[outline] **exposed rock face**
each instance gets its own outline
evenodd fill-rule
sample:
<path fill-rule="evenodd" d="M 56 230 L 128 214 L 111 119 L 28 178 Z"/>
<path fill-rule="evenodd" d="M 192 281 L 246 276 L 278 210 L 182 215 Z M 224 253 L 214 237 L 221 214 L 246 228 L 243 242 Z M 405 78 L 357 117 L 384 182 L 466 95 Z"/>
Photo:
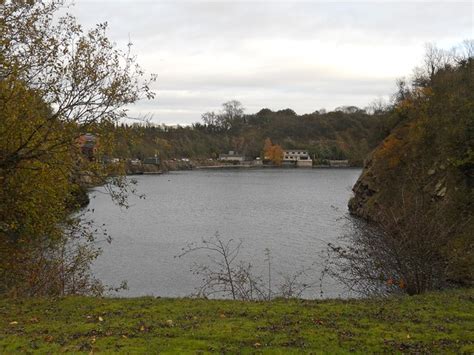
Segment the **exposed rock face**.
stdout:
<path fill-rule="evenodd" d="M 369 211 L 365 208 L 369 202 L 372 196 L 374 196 L 377 192 L 377 185 L 376 178 L 372 171 L 372 157 L 367 159 L 364 165 L 364 169 L 361 175 L 357 181 L 353 188 L 354 196 L 350 199 L 348 207 L 351 214 L 356 215 L 365 219 L 369 220 L 371 219 Z"/>
<path fill-rule="evenodd" d="M 377 220 L 380 205 L 390 208 L 394 206 L 395 202 L 400 195 L 407 187 L 407 170 L 411 175 L 415 169 L 412 165 L 419 160 L 418 154 L 414 154 L 413 142 L 408 138 L 415 125 L 409 123 L 405 123 L 393 130 L 391 134 L 375 149 L 365 161 L 363 170 L 361 175 L 353 188 L 354 196 L 349 202 L 349 209 L 352 214 L 368 220 Z"/>
<path fill-rule="evenodd" d="M 448 66 L 427 78 L 424 84 L 411 89 L 400 97 L 388 118 L 398 123 L 365 162 L 363 172 L 353 188 L 354 196 L 349 203 L 350 212 L 354 215 L 379 223 L 381 229 L 394 240 L 402 241 L 407 238 L 420 248 L 414 260 L 433 264 L 442 263 L 443 277 L 446 281 L 470 285 L 474 284 L 474 78 L 474 59 L 470 58 L 456 67 Z M 435 259 L 428 260 L 429 250 L 439 251 Z"/>
<path fill-rule="evenodd" d="M 474 281 L 474 208 L 473 177 L 469 170 L 459 168 L 455 159 L 444 152 L 437 151 L 437 145 L 427 145 L 418 133 L 419 126 L 414 122 L 395 129 L 371 155 L 365 162 L 363 171 L 353 188 L 354 196 L 349 202 L 349 209 L 351 214 L 371 221 L 380 222 L 385 226 L 386 218 L 398 219 L 403 225 L 405 219 L 409 220 L 406 229 L 418 229 L 423 238 L 438 238 L 433 232 L 442 235 L 448 233 L 450 241 L 442 247 L 450 264 L 447 274 L 449 282 L 464 285 L 472 285 Z M 411 224 L 418 224 L 418 220 L 409 217 L 415 215 L 430 216 L 414 228 Z M 437 226 L 434 228 L 423 228 L 424 225 Z"/>
<path fill-rule="evenodd" d="M 473 191 L 468 182 L 472 178 L 464 174 L 451 163 L 449 158 L 439 154 L 432 148 L 413 138 L 415 136 L 416 124 L 407 124 L 395 129 L 369 157 L 366 161 L 361 175 L 353 187 L 354 197 L 350 199 L 348 206 L 351 214 L 370 220 L 376 220 L 381 209 L 402 208 L 407 200 L 415 198 L 424 198 L 426 202 L 426 208 L 445 203 L 465 204 L 467 200 L 458 194 L 462 191 L 469 193 Z"/>

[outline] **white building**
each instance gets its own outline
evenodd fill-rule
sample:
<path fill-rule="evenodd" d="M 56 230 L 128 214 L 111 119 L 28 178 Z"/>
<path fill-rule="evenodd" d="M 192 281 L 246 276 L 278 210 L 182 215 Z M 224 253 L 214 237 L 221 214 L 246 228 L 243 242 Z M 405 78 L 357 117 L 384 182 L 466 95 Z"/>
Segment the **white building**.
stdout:
<path fill-rule="evenodd" d="M 297 149 L 293 150 L 284 150 L 283 153 L 283 163 L 290 164 L 294 164 L 298 167 L 312 167 L 312 160 L 309 155 L 308 151 L 300 149 Z"/>
<path fill-rule="evenodd" d="M 229 154 L 220 154 L 219 156 L 219 160 L 223 161 L 236 162 L 243 162 L 245 159 L 243 155 L 237 154 L 233 151 L 229 151 Z"/>

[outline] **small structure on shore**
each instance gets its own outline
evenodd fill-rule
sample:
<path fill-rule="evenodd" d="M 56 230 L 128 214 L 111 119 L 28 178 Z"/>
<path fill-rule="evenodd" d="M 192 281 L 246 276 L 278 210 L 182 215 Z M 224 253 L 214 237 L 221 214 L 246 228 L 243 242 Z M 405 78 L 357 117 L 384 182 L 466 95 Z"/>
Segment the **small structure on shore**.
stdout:
<path fill-rule="evenodd" d="M 219 160 L 224 161 L 238 163 L 245 161 L 245 157 L 244 156 L 233 151 L 229 151 L 229 153 L 227 154 L 220 154 L 219 156 Z"/>
<path fill-rule="evenodd" d="M 260 157 L 256 157 L 255 159 L 251 161 L 251 165 L 257 167 L 261 167 L 263 164 L 263 162 Z"/>
<path fill-rule="evenodd" d="M 98 145 L 98 140 L 96 136 L 90 133 L 88 133 L 81 135 L 77 140 L 77 141 L 82 154 L 89 160 L 92 161 L 95 159 L 97 151 Z"/>
<path fill-rule="evenodd" d="M 308 167 L 312 167 L 313 162 L 308 152 L 308 151 L 301 149 L 297 149 L 293 150 L 284 150 L 283 153 L 283 158 L 282 162 L 284 166 Z"/>

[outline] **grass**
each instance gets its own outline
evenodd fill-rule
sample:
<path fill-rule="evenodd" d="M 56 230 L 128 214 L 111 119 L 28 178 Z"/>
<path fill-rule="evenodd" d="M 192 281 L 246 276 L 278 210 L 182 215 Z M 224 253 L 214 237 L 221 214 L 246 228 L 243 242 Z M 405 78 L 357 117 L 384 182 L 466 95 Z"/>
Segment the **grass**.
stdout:
<path fill-rule="evenodd" d="M 317 301 L 295 300 L 277 300 L 270 302 L 248 302 L 189 299 L 156 299 L 151 297 L 130 299 L 68 297 L 57 299 L 0 299 L 0 353 L 29 352 L 49 353 L 66 352 L 84 353 L 99 352 L 148 353 L 268 353 L 285 354 L 294 353 L 397 352 L 420 353 L 474 353 L 474 289 L 433 293 L 421 296 L 365 300 L 329 300 Z"/>

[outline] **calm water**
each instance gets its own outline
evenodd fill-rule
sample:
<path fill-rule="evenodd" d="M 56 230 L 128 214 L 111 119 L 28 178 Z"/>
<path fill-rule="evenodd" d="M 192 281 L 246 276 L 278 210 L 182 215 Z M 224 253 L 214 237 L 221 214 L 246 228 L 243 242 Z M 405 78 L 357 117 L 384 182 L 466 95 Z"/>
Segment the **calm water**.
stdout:
<path fill-rule="evenodd" d="M 123 296 L 153 295 L 158 296 L 186 296 L 192 294 L 200 280 L 189 271 L 193 262 L 202 263 L 208 261 L 204 253 L 191 254 L 183 258 L 174 258 L 188 242 L 198 242 L 218 232 L 222 239 L 241 239 L 243 243 L 240 259 L 254 264 L 256 273 L 264 274 L 265 266 L 263 261 L 265 248 L 271 249 L 273 276 L 277 283 L 280 274 L 291 274 L 303 268 L 312 268 L 307 277 L 307 282 L 317 282 L 318 286 L 305 293 L 305 297 L 314 298 L 319 297 L 320 253 L 329 242 L 333 241 L 343 233 L 345 222 L 338 219 L 347 212 L 347 202 L 351 195 L 351 189 L 361 171 L 357 169 L 268 169 L 264 170 L 235 170 L 174 172 L 160 176 L 154 175 L 141 176 L 137 178 L 139 191 L 146 194 L 146 199 L 131 198 L 131 208 L 125 210 L 114 206 L 109 197 L 96 191 L 92 191 L 90 208 L 96 211 L 90 215 L 98 225 L 104 223 L 113 240 L 112 245 L 105 244 L 103 253 L 94 265 L 94 273 L 108 285 L 118 285 L 121 280 L 127 280 L 130 289 L 119 294 Z M 342 287 L 327 280 L 323 285 L 324 297 L 334 297 L 341 295 Z"/>

